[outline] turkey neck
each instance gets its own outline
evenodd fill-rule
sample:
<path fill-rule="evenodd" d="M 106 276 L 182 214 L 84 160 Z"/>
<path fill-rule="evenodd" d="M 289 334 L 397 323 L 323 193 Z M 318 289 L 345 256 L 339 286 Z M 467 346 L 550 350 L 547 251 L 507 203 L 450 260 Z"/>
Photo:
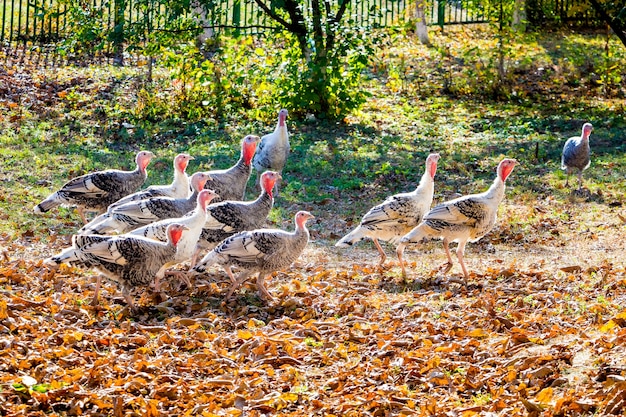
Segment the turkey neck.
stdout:
<path fill-rule="evenodd" d="M 246 175 L 250 176 L 252 171 L 252 163 L 248 163 L 247 165 L 244 156 L 242 155 L 235 165 L 229 169 L 227 171 L 228 174 L 239 172 Z"/>
<path fill-rule="evenodd" d="M 415 191 L 416 193 L 421 192 L 425 192 L 432 196 L 434 193 L 434 180 L 430 174 L 428 168 L 423 175 Z"/>
<path fill-rule="evenodd" d="M 505 184 L 498 175 L 488 190 L 483 194 L 486 199 L 494 200 L 498 202 L 502 201 L 504 197 L 505 191 Z"/>
<path fill-rule="evenodd" d="M 271 208 L 273 204 L 273 197 L 270 193 L 265 190 L 263 190 L 259 197 L 251 203 L 252 208 L 253 207 L 269 207 Z"/>

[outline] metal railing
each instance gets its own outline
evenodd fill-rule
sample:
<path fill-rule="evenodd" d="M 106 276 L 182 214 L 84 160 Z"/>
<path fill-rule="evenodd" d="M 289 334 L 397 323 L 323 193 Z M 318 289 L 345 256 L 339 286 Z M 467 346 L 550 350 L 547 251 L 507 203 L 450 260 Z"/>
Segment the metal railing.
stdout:
<path fill-rule="evenodd" d="M 0 54 L 14 58 L 29 59 L 68 59 L 68 54 L 63 52 L 73 48 L 67 44 L 69 33 L 81 33 L 80 38 L 89 53 L 108 59 L 120 55 L 129 36 L 134 36 L 133 42 L 142 37 L 147 38 L 153 32 L 166 29 L 171 31 L 171 13 L 189 16 L 196 15 L 196 24 L 203 27 L 208 34 L 221 31 L 229 31 L 234 34 L 255 34 L 277 29 L 277 24 L 268 18 L 253 0 L 216 0 L 211 9 L 205 10 L 193 6 L 188 10 L 170 11 L 165 0 L 1 0 Z M 415 2 L 409 0 L 352 0 L 348 10 L 349 23 L 356 26 L 389 27 L 405 25 L 414 15 Z M 426 10 L 428 24 L 442 26 L 452 24 L 477 23 L 485 22 L 487 18 L 478 5 L 481 0 L 431 0 L 431 7 Z M 571 17 L 567 13 L 583 0 L 530 0 L 541 4 L 542 10 L 552 11 L 539 17 L 531 17 L 565 21 Z"/>

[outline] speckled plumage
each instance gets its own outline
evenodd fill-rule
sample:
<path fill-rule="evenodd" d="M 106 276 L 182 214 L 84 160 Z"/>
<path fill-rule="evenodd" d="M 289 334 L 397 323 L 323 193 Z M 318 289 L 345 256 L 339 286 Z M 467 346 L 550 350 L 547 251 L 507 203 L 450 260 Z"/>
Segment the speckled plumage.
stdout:
<path fill-rule="evenodd" d="M 104 212 L 110 204 L 134 192 L 141 187 L 147 177 L 146 167 L 154 156 L 153 152 L 141 151 L 135 157 L 137 168 L 132 171 L 125 171 L 113 169 L 91 173 L 77 177 L 67 182 L 57 191 L 38 204 L 34 209 L 35 213 L 41 213 L 46 212 L 58 206 L 76 206 L 82 219 L 86 223 L 84 211 L 95 211 L 99 213 Z"/>
<path fill-rule="evenodd" d="M 199 238 L 202 231 L 202 227 L 206 220 L 206 212 L 208 204 L 218 195 L 211 190 L 202 190 L 197 197 L 197 203 L 195 209 L 181 217 L 164 219 L 138 228 L 129 233 L 129 235 L 143 236 L 152 239 L 163 241 L 167 241 L 167 227 L 171 224 L 177 223 L 184 225 L 189 229 L 178 243 L 178 249 L 173 264 L 185 261 L 191 258 Z"/>
<path fill-rule="evenodd" d="M 296 228 L 294 232 L 288 232 L 276 229 L 262 229 L 238 233 L 226 239 L 205 256 L 194 268 L 195 272 L 203 273 L 210 266 L 216 263 L 221 265 L 230 277 L 232 284 L 226 297 L 229 298 L 236 288 L 244 282 L 254 273 L 258 273 L 257 286 L 264 299 L 273 299 L 263 284 L 266 275 L 291 265 L 300 255 L 306 246 L 309 239 L 309 232 L 306 226 L 306 221 L 313 217 L 309 212 L 301 211 L 295 215 Z M 231 270 L 233 266 L 241 269 L 242 273 L 236 280 Z"/>
<path fill-rule="evenodd" d="M 262 176 L 261 180 L 262 186 L 262 191 L 258 198 L 252 201 L 245 202 L 237 201 L 226 201 L 211 205 L 207 210 L 207 218 L 198 241 L 196 255 L 200 250 L 211 249 L 223 240 L 236 233 L 249 230 L 259 229 L 266 220 L 273 206 L 274 198 L 273 200 L 272 189 L 279 177 L 278 173 L 271 171 L 266 171 Z M 192 264 L 196 259 L 195 255 Z"/>
<path fill-rule="evenodd" d="M 570 137 L 566 142 L 563 149 L 561 163 L 561 168 L 566 171 L 567 176 L 566 183 L 568 187 L 569 175 L 576 171 L 579 179 L 579 189 L 582 188 L 583 183 L 582 176 L 582 172 L 590 166 L 590 153 L 589 136 L 593 129 L 592 123 L 585 123 L 582 128 L 581 135 L 576 137 Z"/>
<path fill-rule="evenodd" d="M 506 179 L 512 171 L 517 161 L 510 159 L 504 159 L 498 166 L 498 174 L 490 188 L 482 193 L 465 196 L 437 205 L 425 215 L 422 222 L 410 232 L 402 237 L 396 250 L 402 269 L 403 275 L 406 275 L 402 255 L 407 244 L 420 242 L 424 238 L 442 238 L 448 261 L 448 270 L 451 266 L 452 262 L 448 246 L 450 242 L 458 242 L 457 255 L 466 280 L 469 276 L 463 260 L 464 249 L 467 241 L 477 241 L 492 229 L 496 221 L 498 207 L 504 196 Z"/>
<path fill-rule="evenodd" d="M 197 202 L 197 196 L 199 192 L 203 187 L 209 176 L 205 173 L 196 173 L 191 177 L 191 182 L 193 193 L 186 198 L 156 197 L 144 200 L 130 202 L 114 208 L 110 211 L 100 216 L 101 220 L 92 222 L 93 224 L 89 227 L 85 227 L 78 231 L 81 234 L 96 234 L 125 233 L 147 224 L 161 220 L 171 218 L 180 217 L 193 210 Z"/>
<path fill-rule="evenodd" d="M 133 201 L 142 200 L 155 197 L 161 197 L 184 198 L 188 196 L 190 192 L 189 178 L 185 172 L 189 161 L 195 159 L 187 154 L 181 153 L 176 156 L 173 162 L 174 176 L 172 183 L 165 185 L 153 185 L 143 190 L 138 191 L 123 198 L 110 205 L 107 211 L 114 207 Z"/>
<path fill-rule="evenodd" d="M 187 227 L 179 224 L 173 224 L 168 227 L 167 233 L 168 237 L 167 242 L 162 242 L 140 236 L 122 235 L 115 236 L 85 235 L 74 235 L 72 241 L 73 245 L 58 255 L 51 257 L 49 261 L 59 264 L 64 262 L 77 264 L 96 269 L 105 276 L 121 285 L 123 294 L 129 305 L 134 306 L 129 294 L 132 288 L 138 286 L 146 286 L 156 278 L 162 277 L 165 271 L 165 267 L 175 256 L 177 250 L 176 246 Z M 94 303 L 97 299 L 99 285 L 98 281 L 94 297 Z"/>
<path fill-rule="evenodd" d="M 257 149 L 259 137 L 254 135 L 248 135 L 242 140 L 241 151 L 241 157 L 234 166 L 224 170 L 212 170 L 207 172 L 211 178 L 206 183 L 204 188 L 213 190 L 220 196 L 215 199 L 215 203 L 228 200 L 243 200 L 245 195 L 245 190 L 252 171 L 252 160 Z"/>
<path fill-rule="evenodd" d="M 378 240 L 386 241 L 392 244 L 397 244 L 401 238 L 419 224 L 425 214 L 429 210 L 433 199 L 434 189 L 434 179 L 440 154 L 432 154 L 427 157 L 425 171 L 417 188 L 411 192 L 397 194 L 389 197 L 382 203 L 371 208 L 363 217 L 359 225 L 351 232 L 337 242 L 335 246 L 342 247 L 353 245 L 366 238 L 373 239 L 380 255 L 380 262 L 381 266 L 387 258 Z"/>
<path fill-rule="evenodd" d="M 290 152 L 289 134 L 286 124 L 286 119 L 289 112 L 285 109 L 281 109 L 278 114 L 278 121 L 275 130 L 271 133 L 263 136 L 253 160 L 253 165 L 258 174 L 257 184 L 259 183 L 261 173 L 267 170 L 275 171 L 279 173 L 282 173 Z M 278 184 L 275 186 L 278 188 Z"/>

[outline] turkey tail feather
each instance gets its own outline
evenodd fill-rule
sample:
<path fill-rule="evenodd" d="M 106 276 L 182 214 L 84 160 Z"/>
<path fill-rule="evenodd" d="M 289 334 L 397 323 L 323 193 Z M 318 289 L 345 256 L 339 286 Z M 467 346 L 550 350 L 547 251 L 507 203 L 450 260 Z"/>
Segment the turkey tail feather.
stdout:
<path fill-rule="evenodd" d="M 357 228 L 348 234 L 338 241 L 335 245 L 337 247 L 346 247 L 351 246 L 359 242 L 365 238 L 364 231 L 361 227 L 357 227 Z"/>
<path fill-rule="evenodd" d="M 416 227 L 400 239 L 400 243 L 415 243 L 420 242 L 424 238 L 428 236 L 428 234 L 426 230 L 426 226 L 422 223 Z"/>
<path fill-rule="evenodd" d="M 218 261 L 219 255 L 218 253 L 213 250 L 212 250 L 193 267 L 193 270 L 199 273 L 202 273 L 206 271 L 208 267 L 212 266 L 212 265 Z"/>
<path fill-rule="evenodd" d="M 34 207 L 34 213 L 44 213 L 64 203 L 59 199 L 58 193 L 55 193 L 40 202 L 37 206 Z"/>

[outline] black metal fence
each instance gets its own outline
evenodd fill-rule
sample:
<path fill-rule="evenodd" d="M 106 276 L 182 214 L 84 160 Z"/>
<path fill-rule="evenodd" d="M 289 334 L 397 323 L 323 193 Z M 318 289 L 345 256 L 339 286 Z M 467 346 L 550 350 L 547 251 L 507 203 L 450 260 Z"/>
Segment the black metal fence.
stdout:
<path fill-rule="evenodd" d="M 118 56 L 131 33 L 135 43 L 155 32 L 166 29 L 171 30 L 172 16 L 195 16 L 194 25 L 203 27 L 207 34 L 227 30 L 237 33 L 253 34 L 277 28 L 277 24 L 267 17 L 253 0 L 215 0 L 212 7 L 208 9 L 193 5 L 187 10 L 172 10 L 166 0 L 0 0 L 1 9 L 0 52 L 7 58 L 57 60 L 68 59 L 69 54 L 65 53 L 73 48 L 69 34 L 80 33 L 80 40 L 85 43 L 92 56 L 109 57 Z M 352 0 L 348 10 L 351 24 L 374 27 L 389 27 L 407 25 L 414 16 L 415 2 L 410 0 Z M 482 0 L 432 0 L 431 5 L 425 12 L 428 24 L 442 26 L 450 24 L 479 23 L 486 21 L 486 16 L 480 5 Z M 550 19 L 564 22 L 576 15 L 571 11 L 587 0 L 527 0 L 527 4 L 534 4 L 541 13 L 528 16 L 530 20 Z"/>

